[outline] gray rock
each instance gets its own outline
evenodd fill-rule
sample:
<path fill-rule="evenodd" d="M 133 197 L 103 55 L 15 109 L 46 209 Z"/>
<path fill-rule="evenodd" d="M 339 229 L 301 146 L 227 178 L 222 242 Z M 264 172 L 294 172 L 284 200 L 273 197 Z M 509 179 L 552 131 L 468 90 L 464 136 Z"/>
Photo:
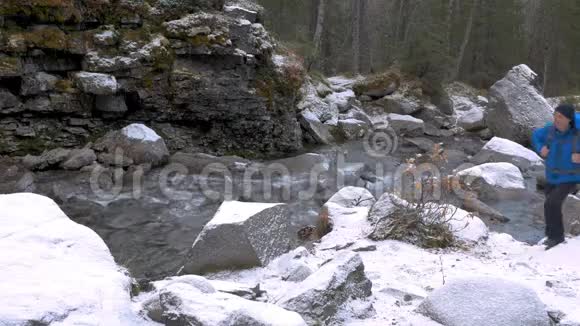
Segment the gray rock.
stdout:
<path fill-rule="evenodd" d="M 36 137 L 36 133 L 34 129 L 32 127 L 28 126 L 20 126 L 22 127 L 18 127 L 15 131 L 15 135 L 21 137 L 29 138 Z"/>
<path fill-rule="evenodd" d="M 479 137 L 483 140 L 491 140 L 494 136 L 492 132 L 489 128 L 485 128 L 485 129 L 479 131 L 478 133 Z"/>
<path fill-rule="evenodd" d="M 398 135 L 419 136 L 424 135 L 424 124 L 423 120 L 418 119 L 411 116 L 405 115 L 393 114 L 389 114 L 388 117 L 389 125 Z"/>
<path fill-rule="evenodd" d="M 97 159 L 95 152 L 91 149 L 85 148 L 83 149 L 72 150 L 69 155 L 67 159 L 62 163 L 62 167 L 66 170 L 77 170 L 82 168 L 86 166 L 92 165 Z"/>
<path fill-rule="evenodd" d="M 483 278 L 475 278 L 459 279 L 450 282 L 435 291 L 424 300 L 418 308 L 419 312 L 446 326 L 461 326 L 468 325 L 473 326 L 504 325 L 549 326 L 550 324 L 545 305 L 533 290 L 511 281 L 501 279 Z"/>
<path fill-rule="evenodd" d="M 15 187 L 16 192 L 33 192 L 36 190 L 35 181 L 35 176 L 34 174 L 30 172 L 25 172 L 20 179 L 16 182 Z"/>
<path fill-rule="evenodd" d="M 275 303 L 291 311 L 298 312 L 306 321 L 310 325 L 327 325 L 343 304 L 353 299 L 363 299 L 371 296 L 372 283 L 366 276 L 364 272 L 364 265 L 359 254 L 349 251 L 342 251 L 337 254 L 333 260 L 325 264 L 316 272 L 300 283 L 293 287 Z"/>
<path fill-rule="evenodd" d="M 368 102 L 372 101 L 372 98 L 370 96 L 366 95 L 361 95 L 359 98 L 360 101 L 363 102 Z"/>
<path fill-rule="evenodd" d="M 324 124 L 311 112 L 304 111 L 300 113 L 299 120 L 301 125 L 317 144 L 329 145 L 335 143 L 336 141 L 335 137 L 332 135 L 331 130 L 336 129 L 335 127 Z"/>
<path fill-rule="evenodd" d="M 95 106 L 98 111 L 122 115 L 124 113 L 128 110 L 126 105 L 124 96 L 97 95 L 96 97 Z"/>
<path fill-rule="evenodd" d="M 21 89 L 20 93 L 25 96 L 30 95 L 37 95 L 46 92 L 54 90 L 57 82 L 62 79 L 56 76 L 48 74 L 43 72 L 40 72 L 32 75 L 26 75 L 22 78 Z"/>
<path fill-rule="evenodd" d="M 580 196 L 576 195 L 569 195 L 565 202 L 563 206 L 564 224 L 566 232 L 570 233 L 571 235 L 576 236 L 580 235 Z"/>
<path fill-rule="evenodd" d="M 339 114 L 339 120 L 345 120 L 352 119 L 359 120 L 364 122 L 370 126 L 373 124 L 371 118 L 362 110 L 359 107 L 353 106 L 350 110 L 344 113 Z"/>
<path fill-rule="evenodd" d="M 93 148 L 98 151 L 105 152 L 112 155 L 121 155 L 131 159 L 134 164 L 139 164 L 150 163 L 154 166 L 158 166 L 166 163 L 169 157 L 169 152 L 163 139 L 157 135 L 154 131 L 142 124 L 132 124 L 120 130 L 110 132 L 96 142 Z"/>
<path fill-rule="evenodd" d="M 429 123 L 438 128 L 451 129 L 455 126 L 455 122 L 453 116 L 448 116 L 443 113 L 433 105 L 425 105 L 423 109 L 415 114 L 413 116 L 424 121 Z"/>
<path fill-rule="evenodd" d="M 472 195 L 459 193 L 458 195 L 463 198 L 463 202 L 462 208 L 477 215 L 478 216 L 490 219 L 490 220 L 499 222 L 506 223 L 510 221 L 510 219 L 497 210 L 489 206 Z"/>
<path fill-rule="evenodd" d="M 473 107 L 472 109 L 468 111 L 463 113 L 459 118 L 457 123 L 459 127 L 461 127 L 467 131 L 477 131 L 486 128 L 485 116 L 484 112 L 481 108 L 477 107 Z"/>
<path fill-rule="evenodd" d="M 429 152 L 433 150 L 436 144 L 435 142 L 427 138 L 421 137 L 415 137 L 413 138 L 405 138 L 406 141 L 412 144 L 417 147 L 422 151 L 425 152 Z"/>
<path fill-rule="evenodd" d="M 496 136 L 508 139 L 523 144 L 529 144 L 532 131 L 537 128 L 543 127 L 546 123 L 552 120 L 553 110 L 545 99 L 541 94 L 536 86 L 539 82 L 538 75 L 527 66 L 522 64 L 511 69 L 504 78 L 494 84 L 491 88 L 489 94 L 490 98 L 488 108 L 486 121 L 488 126 Z"/>
<path fill-rule="evenodd" d="M 266 265 L 272 260 L 290 249 L 290 234 L 288 228 L 290 218 L 286 204 L 245 203 L 233 201 L 223 203 L 212 220 L 207 223 L 195 241 L 187 257 L 187 261 L 183 271 L 187 273 L 196 274 L 225 269 L 246 268 Z"/>
<path fill-rule="evenodd" d="M 368 131 L 370 127 L 367 123 L 359 120 L 353 119 L 348 119 L 346 120 L 339 120 L 338 125 L 339 129 L 344 133 L 346 139 L 350 140 L 362 138 Z"/>
<path fill-rule="evenodd" d="M 112 95 L 116 93 L 118 89 L 118 85 L 115 76 L 100 73 L 82 72 L 78 72 L 73 75 L 73 78 L 78 88 L 84 92 L 93 94 L 98 95 Z"/>
<path fill-rule="evenodd" d="M 150 302 L 146 305 L 153 320 L 168 325 L 181 326 L 196 325 L 203 326 L 226 325 L 235 325 L 270 326 L 279 325 L 281 320 L 286 326 L 307 326 L 299 314 L 285 310 L 272 304 L 252 301 L 230 294 L 220 292 L 204 294 L 195 287 L 185 283 L 173 283 L 159 290 L 158 294 L 152 297 Z"/>
<path fill-rule="evenodd" d="M 0 114 L 7 114 L 21 112 L 22 110 L 22 105 L 19 99 L 14 95 L 7 90 L 0 89 Z"/>
<path fill-rule="evenodd" d="M 23 158 L 23 163 L 28 169 L 33 170 L 44 170 L 55 167 L 62 163 L 63 161 L 67 159 L 71 151 L 67 149 L 59 148 L 43 152 L 40 156 L 36 156 L 28 155 Z"/>
<path fill-rule="evenodd" d="M 402 201 L 392 193 L 384 193 L 376 202 L 372 207 L 369 213 L 368 218 L 370 222 L 374 224 L 380 220 L 389 216 L 395 212 L 397 208 L 396 204 Z"/>
<path fill-rule="evenodd" d="M 383 97 L 379 100 L 374 102 L 373 104 L 383 107 L 385 113 L 394 113 L 404 115 L 410 115 L 416 113 L 422 109 L 422 105 L 420 100 L 414 97 L 406 96 L 400 93 L 397 93 Z"/>
<path fill-rule="evenodd" d="M 543 169 L 544 162 L 539 155 L 533 151 L 519 144 L 509 140 L 498 137 L 493 137 L 490 141 L 486 143 L 479 153 L 472 158 L 472 162 L 476 164 L 481 164 L 489 162 L 505 162 L 514 164 L 523 171 L 532 170 Z"/>

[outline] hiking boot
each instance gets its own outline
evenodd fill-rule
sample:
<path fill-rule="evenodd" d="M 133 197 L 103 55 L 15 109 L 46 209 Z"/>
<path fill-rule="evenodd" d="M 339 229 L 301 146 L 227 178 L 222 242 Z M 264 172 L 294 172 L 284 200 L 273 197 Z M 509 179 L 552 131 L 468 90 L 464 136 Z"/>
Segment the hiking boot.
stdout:
<path fill-rule="evenodd" d="M 564 242 L 566 240 L 563 238 L 561 239 L 549 239 L 544 242 L 545 248 L 545 250 L 548 250 L 558 245 L 559 244 Z"/>

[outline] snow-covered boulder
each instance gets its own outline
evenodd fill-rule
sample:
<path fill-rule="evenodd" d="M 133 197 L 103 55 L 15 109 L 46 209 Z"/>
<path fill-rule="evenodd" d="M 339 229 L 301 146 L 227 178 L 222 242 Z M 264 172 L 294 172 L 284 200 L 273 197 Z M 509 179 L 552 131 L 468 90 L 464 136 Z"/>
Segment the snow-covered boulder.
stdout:
<path fill-rule="evenodd" d="M 91 229 L 71 221 L 51 199 L 39 195 L 19 193 L 21 194 L 0 195 L 0 277 L 0 325 L 148 325 L 146 321 L 142 320 L 132 313 L 130 296 L 129 292 L 131 280 L 116 264 L 108 248 L 101 238 Z"/>
<path fill-rule="evenodd" d="M 276 303 L 288 310 L 297 312 L 311 325 L 326 324 L 337 312 L 340 307 L 348 301 L 354 299 L 363 299 L 371 296 L 372 283 L 365 275 L 363 262 L 359 254 L 349 251 L 342 251 L 337 254 L 334 259 L 324 265 L 308 278 L 289 289 Z"/>
<path fill-rule="evenodd" d="M 486 121 L 493 134 L 500 137 L 509 139 L 518 143 L 524 144 L 528 144 L 533 130 L 544 126 L 546 122 L 551 121 L 552 117 L 553 111 L 549 104 L 539 91 L 536 85 L 539 85 L 538 75 L 527 66 L 523 64 L 514 67 L 508 72 L 504 78 L 496 82 L 491 88 L 489 92 L 489 101 Z"/>
<path fill-rule="evenodd" d="M 467 131 L 477 131 L 486 128 L 485 116 L 485 112 L 479 107 L 474 107 L 466 112 L 462 112 L 459 116 L 457 123 L 459 127 L 461 127 Z"/>
<path fill-rule="evenodd" d="M 376 200 L 370 191 L 364 188 L 348 186 L 341 189 L 328 200 L 327 204 L 331 203 L 336 204 L 340 206 L 348 208 L 357 207 L 372 207 Z"/>
<path fill-rule="evenodd" d="M 153 166 L 158 166 L 166 163 L 169 157 L 169 152 L 165 142 L 156 132 L 144 125 L 135 123 L 127 126 L 120 130 L 108 132 L 103 138 L 99 139 L 93 147 L 97 151 L 102 152 L 110 155 L 122 157 L 129 159 L 135 164 L 145 164 L 149 163 Z"/>
<path fill-rule="evenodd" d="M 474 191 L 483 199 L 502 199 L 520 195 L 526 189 L 523 176 L 519 169 L 514 165 L 510 163 L 486 163 L 459 172 L 455 175 L 471 190 Z"/>
<path fill-rule="evenodd" d="M 192 282 L 188 279 L 176 278 L 169 282 L 155 282 L 153 292 L 142 295 L 142 303 L 150 318 L 166 325 L 184 326 L 189 325 L 209 326 L 220 325 L 243 325 L 272 326 L 276 325 L 305 326 L 306 324 L 299 314 L 285 310 L 273 304 L 251 301 L 235 295 L 218 291 L 209 284 L 209 288 L 199 280 Z"/>
<path fill-rule="evenodd" d="M 290 235 L 288 227 L 290 219 L 289 212 L 285 204 L 249 203 L 234 201 L 223 202 L 212 220 L 208 222 L 198 236 L 189 252 L 184 270 L 186 273 L 195 274 L 218 270 L 246 268 L 266 265 L 275 258 L 290 250 Z"/>
<path fill-rule="evenodd" d="M 580 235 L 580 197 L 576 195 L 569 195 L 565 202 L 563 206 L 564 224 L 566 232 L 570 233 L 574 236 Z"/>
<path fill-rule="evenodd" d="M 511 281 L 501 279 L 480 277 L 482 278 L 470 278 L 453 280 L 429 295 L 419 307 L 418 311 L 446 326 L 463 326 L 467 325 L 474 326 L 503 325 L 550 326 L 550 321 L 544 304 L 532 289 Z"/>
<path fill-rule="evenodd" d="M 117 81 L 115 77 L 111 75 L 99 73 L 83 72 L 78 72 L 73 75 L 73 78 L 78 88 L 84 92 L 93 94 L 98 95 L 112 95 L 116 93 L 118 89 Z"/>
<path fill-rule="evenodd" d="M 542 170 L 544 164 L 542 158 L 535 152 L 519 144 L 504 138 L 497 137 L 493 137 L 490 141 L 486 143 L 479 153 L 472 158 L 472 162 L 476 164 L 481 164 L 491 162 L 503 162 L 512 163 L 523 171 L 532 170 Z"/>
<path fill-rule="evenodd" d="M 389 126 L 395 130 L 398 135 L 416 136 L 420 136 L 424 134 L 424 121 L 420 119 L 415 118 L 409 115 L 389 114 L 388 116 Z"/>

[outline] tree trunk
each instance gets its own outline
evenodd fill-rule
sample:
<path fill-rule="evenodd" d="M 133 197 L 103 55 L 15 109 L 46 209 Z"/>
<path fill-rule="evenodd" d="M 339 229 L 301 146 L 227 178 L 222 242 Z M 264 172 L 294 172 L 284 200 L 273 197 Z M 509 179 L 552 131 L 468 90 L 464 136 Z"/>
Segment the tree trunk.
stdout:
<path fill-rule="evenodd" d="M 352 30 L 352 50 L 353 48 L 352 57 L 352 69 L 354 74 L 359 74 L 360 72 L 360 11 L 360 0 L 352 0 L 352 24 L 351 22 Z"/>
<path fill-rule="evenodd" d="M 457 59 L 455 68 L 451 77 L 451 80 L 456 80 L 458 77 L 461 69 L 461 65 L 463 61 L 466 49 L 471 37 L 471 32 L 475 15 L 479 4 L 479 0 L 474 0 L 471 10 L 469 19 L 467 25 L 460 51 L 459 55 Z"/>
<path fill-rule="evenodd" d="M 451 56 L 451 46 L 452 36 L 451 38 L 453 23 L 453 18 L 455 1 L 453 0 L 449 0 L 448 4 L 447 19 L 446 23 L 447 33 L 446 37 L 447 47 L 447 54 Z"/>
<path fill-rule="evenodd" d="M 324 26 L 325 12 L 326 7 L 325 4 L 326 0 L 318 0 L 317 12 L 316 19 L 315 27 L 315 31 L 313 39 L 314 48 L 313 59 L 310 65 L 314 64 L 320 61 L 321 57 L 321 51 L 323 30 Z M 310 71 L 310 66 L 308 67 Z"/>

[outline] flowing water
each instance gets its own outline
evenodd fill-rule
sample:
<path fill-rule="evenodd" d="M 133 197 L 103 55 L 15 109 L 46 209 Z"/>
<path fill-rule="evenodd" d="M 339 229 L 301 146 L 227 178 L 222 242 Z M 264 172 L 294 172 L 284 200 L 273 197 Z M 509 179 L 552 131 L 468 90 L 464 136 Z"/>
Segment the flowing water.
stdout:
<path fill-rule="evenodd" d="M 311 172 L 313 166 L 300 161 L 286 161 L 291 174 L 283 176 L 273 175 L 270 179 L 258 174 L 250 178 L 244 177 L 243 173 L 234 171 L 227 177 L 218 173 L 203 177 L 197 175 L 174 173 L 167 174 L 167 169 L 156 169 L 146 174 L 139 186 L 134 186 L 132 178 L 125 178 L 122 189 L 116 197 L 106 198 L 97 194 L 90 186 L 90 173 L 63 171 L 40 172 L 36 174 L 36 192 L 53 198 L 72 219 L 93 229 L 105 240 L 118 263 L 128 268 L 135 277 L 158 278 L 174 274 L 182 264 L 188 250 L 202 228 L 212 217 L 224 199 L 232 200 L 288 203 L 292 217 L 291 225 L 294 231 L 305 225 L 314 224 L 323 203 L 343 185 L 365 186 L 378 197 L 384 192 L 393 190 L 393 176 L 399 165 L 418 151 L 416 147 L 402 146 L 391 155 L 378 157 L 369 154 L 369 150 L 359 141 L 338 146 L 318 148 L 312 151 L 326 157 L 324 172 Z M 538 209 L 543 197 L 535 191 L 535 184 L 529 184 L 530 190 L 524 199 L 490 203 L 512 220 L 507 224 L 489 224 L 492 230 L 509 233 L 517 239 L 533 243 L 542 237 L 541 213 Z M 468 160 L 468 155 L 477 152 L 483 144 L 479 139 L 466 137 L 460 140 L 452 138 L 445 140 L 449 160 L 442 168 L 444 175 Z M 267 165 L 272 162 L 262 162 Z"/>

